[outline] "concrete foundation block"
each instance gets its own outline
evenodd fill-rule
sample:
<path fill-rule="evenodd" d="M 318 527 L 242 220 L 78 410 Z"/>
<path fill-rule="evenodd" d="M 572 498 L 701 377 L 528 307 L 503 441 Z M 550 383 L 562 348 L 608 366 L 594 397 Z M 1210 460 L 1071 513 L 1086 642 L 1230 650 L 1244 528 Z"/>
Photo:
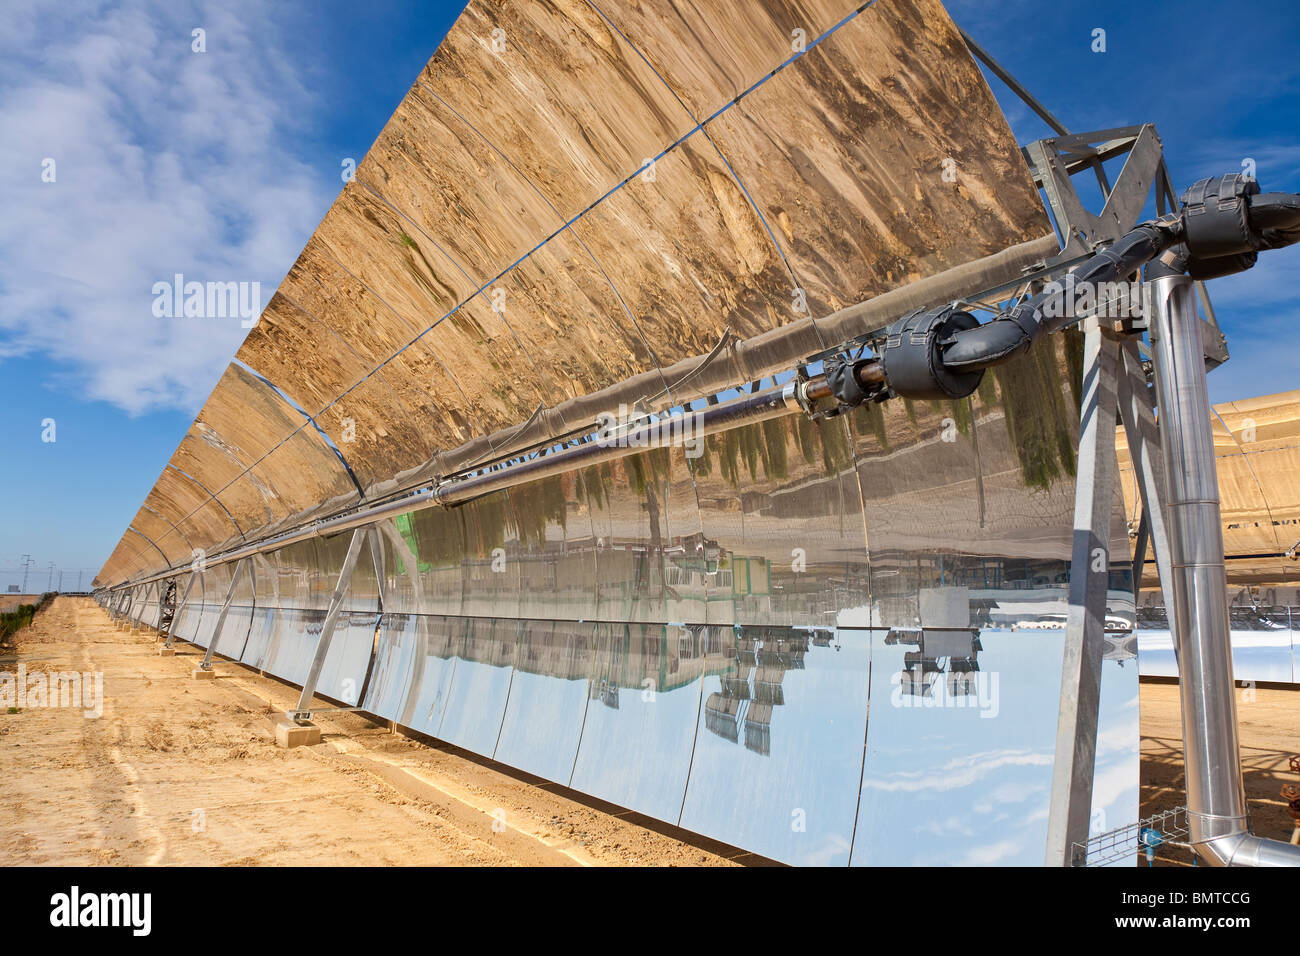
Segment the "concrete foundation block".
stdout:
<path fill-rule="evenodd" d="M 177 650 L 173 647 L 161 646 L 157 649 L 160 656 L 175 656 Z"/>
<path fill-rule="evenodd" d="M 313 724 L 300 724 L 283 718 L 275 726 L 276 745 L 287 749 L 302 746 L 310 746 L 320 743 L 321 737 L 320 728 Z"/>
<path fill-rule="evenodd" d="M 194 669 L 191 675 L 194 680 L 212 680 L 216 678 L 216 673 L 214 669 L 210 669 L 206 670 L 200 667 Z"/>

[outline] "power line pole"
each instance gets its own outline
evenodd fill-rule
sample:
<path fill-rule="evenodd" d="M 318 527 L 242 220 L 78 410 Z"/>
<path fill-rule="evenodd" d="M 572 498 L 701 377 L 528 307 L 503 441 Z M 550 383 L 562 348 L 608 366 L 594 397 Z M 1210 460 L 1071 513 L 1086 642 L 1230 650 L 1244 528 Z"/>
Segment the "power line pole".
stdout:
<path fill-rule="evenodd" d="M 30 554 L 23 554 L 20 563 L 23 571 L 22 584 L 21 590 L 23 594 L 27 593 L 27 587 L 28 573 L 34 562 Z"/>
<path fill-rule="evenodd" d="M 52 560 L 48 565 L 49 573 L 46 592 L 52 591 L 54 575 L 55 564 Z"/>

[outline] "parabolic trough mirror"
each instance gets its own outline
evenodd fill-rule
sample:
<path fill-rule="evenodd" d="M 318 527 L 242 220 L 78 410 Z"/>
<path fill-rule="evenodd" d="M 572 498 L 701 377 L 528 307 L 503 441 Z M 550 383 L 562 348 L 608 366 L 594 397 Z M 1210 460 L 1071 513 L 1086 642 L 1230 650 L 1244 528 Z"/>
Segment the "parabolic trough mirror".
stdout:
<path fill-rule="evenodd" d="M 167 573 L 184 592 L 195 556 L 203 570 L 172 631 L 207 648 L 236 566 L 219 555 L 330 515 L 585 434 L 598 414 L 700 409 L 778 383 L 810 355 L 846 340 L 839 310 L 971 261 L 1023 247 L 1040 257 L 1058 247 L 1014 138 L 953 24 L 938 2 L 820 0 L 800 5 L 531 3 L 469 4 L 279 288 L 96 581 L 104 589 Z M 1075 333 L 1047 337 L 961 400 L 872 403 L 833 419 L 790 414 L 556 473 L 462 502 L 386 513 L 358 560 L 317 685 L 319 693 L 519 769 L 774 859 L 794 864 L 1041 864 L 1044 859 L 1072 539 L 1082 340 Z M 262 552 L 244 561 L 215 651 L 301 685 L 306 678 L 351 535 L 343 532 Z M 1125 626 L 1107 632 L 1094 781 L 1093 830 L 1134 822 L 1138 804 L 1138 711 L 1134 597 L 1123 496 L 1114 494 L 1108 615 Z M 146 624 L 157 612 L 157 588 L 136 600 Z"/>

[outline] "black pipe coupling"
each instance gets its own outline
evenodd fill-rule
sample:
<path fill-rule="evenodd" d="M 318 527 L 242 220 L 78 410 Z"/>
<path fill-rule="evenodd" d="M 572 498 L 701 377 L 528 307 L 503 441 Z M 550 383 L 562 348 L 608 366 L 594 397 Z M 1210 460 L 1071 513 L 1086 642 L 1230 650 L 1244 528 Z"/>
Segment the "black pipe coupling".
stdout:
<path fill-rule="evenodd" d="M 1258 248 L 1258 239 L 1251 223 L 1248 197 L 1259 193 L 1259 185 L 1252 179 L 1233 173 L 1198 181 L 1187 190 L 1182 198 L 1185 241 L 1192 256 L 1196 258 L 1214 258 L 1254 251 Z"/>
<path fill-rule="evenodd" d="M 943 354 L 954 334 L 979 327 L 980 323 L 974 316 L 953 306 L 946 306 L 937 309 L 917 310 L 898 320 L 886 329 L 887 337 L 880 352 L 885 378 L 891 391 L 901 397 L 927 400 L 964 398 L 975 391 L 983 377 L 983 370 L 964 371 L 945 368 Z"/>
<path fill-rule="evenodd" d="M 837 358 L 831 358 L 824 361 L 824 372 L 827 384 L 839 407 L 838 411 L 859 406 L 870 398 L 876 397 L 876 393 L 867 391 L 862 385 L 858 376 L 858 366 L 866 364 L 867 360 L 859 361 L 847 361 Z"/>
<path fill-rule="evenodd" d="M 1250 197 L 1260 192 L 1257 182 L 1235 173 L 1201 180 L 1195 183 L 1184 193 L 1182 215 L 1187 256 L 1186 268 L 1193 278 L 1204 279 L 1215 278 L 1247 270 L 1255 264 L 1262 240 L 1250 219 Z"/>

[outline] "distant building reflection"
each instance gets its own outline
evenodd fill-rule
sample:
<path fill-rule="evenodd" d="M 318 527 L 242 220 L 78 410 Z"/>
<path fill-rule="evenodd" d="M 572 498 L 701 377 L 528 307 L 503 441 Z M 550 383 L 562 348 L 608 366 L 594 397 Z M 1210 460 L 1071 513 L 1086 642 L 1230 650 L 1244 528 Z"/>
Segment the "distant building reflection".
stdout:
<path fill-rule="evenodd" d="M 890 630 L 885 639 L 885 645 L 903 645 L 917 647 L 916 651 L 906 651 L 900 678 L 901 692 L 911 697 L 930 698 L 935 682 L 943 675 L 947 675 L 947 693 L 952 698 L 973 698 L 977 696 L 976 674 L 979 670 L 978 654 L 982 648 L 979 638 L 979 630 L 974 628 L 948 630 L 944 629 L 897 628 Z"/>

